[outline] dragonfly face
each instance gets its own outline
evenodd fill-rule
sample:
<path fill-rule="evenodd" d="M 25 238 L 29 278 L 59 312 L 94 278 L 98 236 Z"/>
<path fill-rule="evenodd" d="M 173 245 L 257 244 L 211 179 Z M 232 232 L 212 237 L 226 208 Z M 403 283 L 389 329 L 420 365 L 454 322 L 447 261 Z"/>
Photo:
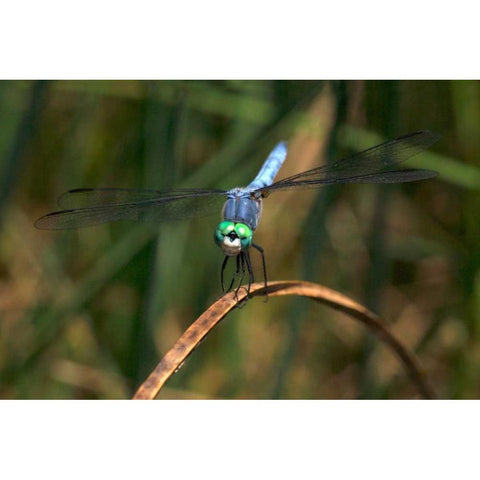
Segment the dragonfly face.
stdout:
<path fill-rule="evenodd" d="M 221 247 L 224 253 L 228 256 L 236 256 L 250 248 L 252 244 L 253 233 L 249 226 L 243 223 L 236 223 L 232 221 L 225 220 L 219 224 L 215 231 L 214 238 L 217 245 Z"/>

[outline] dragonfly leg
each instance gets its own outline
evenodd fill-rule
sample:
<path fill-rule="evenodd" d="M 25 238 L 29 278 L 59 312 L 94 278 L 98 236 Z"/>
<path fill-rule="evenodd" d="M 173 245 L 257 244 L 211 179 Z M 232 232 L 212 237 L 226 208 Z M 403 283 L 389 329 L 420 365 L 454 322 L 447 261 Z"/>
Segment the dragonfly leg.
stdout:
<path fill-rule="evenodd" d="M 235 299 L 237 299 L 239 290 L 240 290 L 245 274 L 245 256 L 244 252 L 241 252 L 237 257 L 237 270 L 239 270 L 239 264 L 241 267 L 241 273 L 237 287 L 235 291 Z"/>
<path fill-rule="evenodd" d="M 265 294 L 265 301 L 268 301 L 267 284 L 267 274 L 265 257 L 264 250 L 262 247 L 256 244 L 252 243 L 252 246 L 260 252 L 262 258 L 263 274 L 264 278 Z"/>
<path fill-rule="evenodd" d="M 230 283 L 228 289 L 224 292 L 226 293 L 230 292 L 232 289 L 236 279 L 239 274 L 240 270 L 240 268 L 239 259 L 237 255 L 236 260 L 236 270 L 233 275 Z"/>
<path fill-rule="evenodd" d="M 225 290 L 224 279 L 224 272 L 226 268 L 226 266 L 230 257 L 226 255 L 224 260 L 222 264 L 221 271 L 221 283 L 223 295 L 224 294 L 228 292 Z"/>
<path fill-rule="evenodd" d="M 247 290 L 247 297 L 250 295 L 250 291 L 252 283 L 254 283 L 254 276 L 249 253 L 247 250 L 245 253 L 245 258 L 249 275 L 248 287 Z"/>

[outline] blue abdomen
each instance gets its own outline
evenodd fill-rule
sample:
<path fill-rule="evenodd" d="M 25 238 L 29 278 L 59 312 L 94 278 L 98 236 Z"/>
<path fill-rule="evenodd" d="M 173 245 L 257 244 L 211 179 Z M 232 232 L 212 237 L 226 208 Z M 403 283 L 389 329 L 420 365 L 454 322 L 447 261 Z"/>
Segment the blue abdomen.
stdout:
<path fill-rule="evenodd" d="M 248 189 L 255 190 L 271 185 L 274 179 L 282 165 L 287 155 L 287 146 L 286 142 L 279 142 L 269 155 L 256 177 L 247 187 Z"/>
<path fill-rule="evenodd" d="M 287 146 L 286 142 L 279 142 L 269 155 L 256 177 L 246 188 L 235 188 L 229 191 L 227 196 L 228 198 L 224 205 L 222 213 L 223 219 L 237 223 L 243 223 L 247 225 L 253 230 L 257 228 L 260 217 L 262 205 L 262 200 L 260 195 L 256 198 L 252 197 L 252 192 L 272 184 L 287 155 Z"/>

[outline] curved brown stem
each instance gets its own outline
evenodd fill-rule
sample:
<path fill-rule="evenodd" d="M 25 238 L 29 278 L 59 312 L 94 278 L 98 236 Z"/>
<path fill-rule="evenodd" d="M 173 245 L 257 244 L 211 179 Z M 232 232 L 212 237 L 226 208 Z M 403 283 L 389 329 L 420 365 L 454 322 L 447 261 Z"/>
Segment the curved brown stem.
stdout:
<path fill-rule="evenodd" d="M 265 285 L 260 283 L 252 284 L 250 290 L 250 297 L 264 295 L 266 290 L 269 296 L 297 295 L 310 298 L 347 314 L 367 326 L 375 335 L 395 352 L 403 365 L 411 380 L 416 386 L 422 397 L 430 399 L 435 398 L 435 393 L 420 368 L 416 359 L 386 328 L 380 321 L 379 317 L 355 301 L 336 291 L 314 283 L 298 281 L 278 281 L 269 283 L 265 290 Z M 235 299 L 235 292 L 229 292 L 213 304 L 190 326 L 167 353 L 134 395 L 133 399 L 154 399 L 165 383 L 206 336 L 237 304 L 246 299 L 246 289 L 241 289 Z"/>

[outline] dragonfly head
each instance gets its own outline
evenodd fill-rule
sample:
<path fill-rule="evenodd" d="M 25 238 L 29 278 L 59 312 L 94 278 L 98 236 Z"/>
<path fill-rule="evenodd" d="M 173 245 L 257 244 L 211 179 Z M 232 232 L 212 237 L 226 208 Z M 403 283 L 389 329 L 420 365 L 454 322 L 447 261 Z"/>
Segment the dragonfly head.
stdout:
<path fill-rule="evenodd" d="M 221 247 L 224 252 L 227 256 L 235 256 L 248 249 L 252 243 L 253 233 L 250 227 L 242 223 L 237 223 L 230 221 L 222 221 L 215 230 L 214 238 L 217 245 Z"/>

